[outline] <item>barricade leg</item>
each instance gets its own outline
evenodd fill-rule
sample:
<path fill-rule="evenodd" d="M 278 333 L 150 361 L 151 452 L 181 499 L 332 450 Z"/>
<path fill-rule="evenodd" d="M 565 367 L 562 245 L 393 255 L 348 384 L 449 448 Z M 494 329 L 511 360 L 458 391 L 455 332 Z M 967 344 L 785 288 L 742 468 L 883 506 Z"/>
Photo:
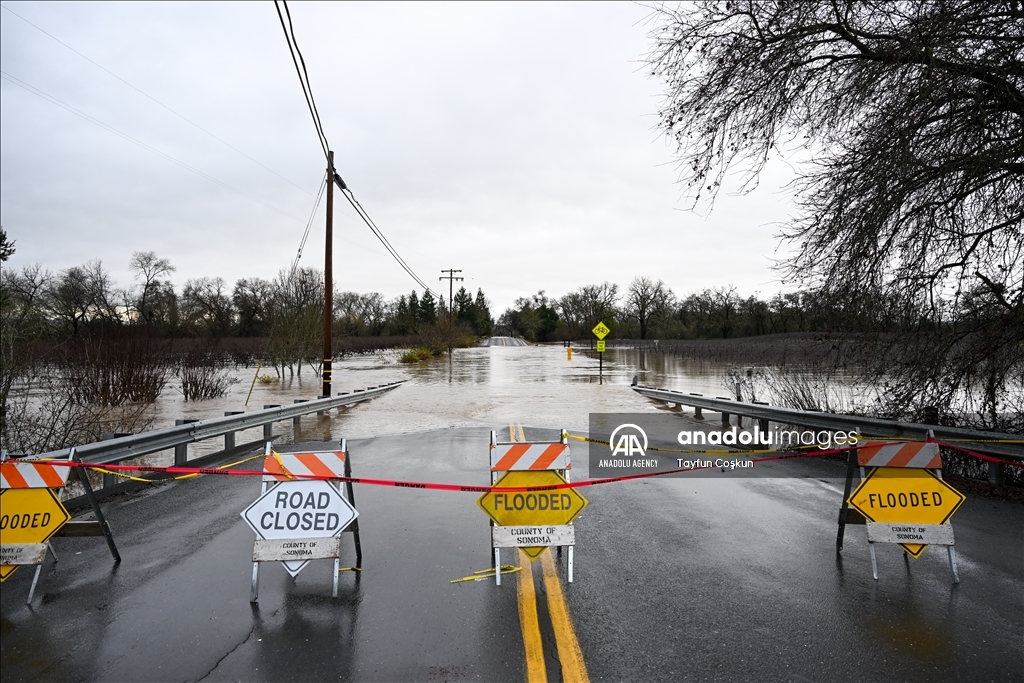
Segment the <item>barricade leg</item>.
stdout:
<path fill-rule="evenodd" d="M 501 569 L 500 552 L 500 548 L 494 548 L 495 575 L 496 581 L 496 585 L 501 585 Z"/>
<path fill-rule="evenodd" d="M 354 541 L 356 556 L 356 568 L 361 570 L 361 562 L 362 556 L 358 517 L 352 524 L 352 530 Z M 341 449 L 345 454 L 344 471 L 346 477 L 352 477 L 351 460 L 351 454 L 348 450 L 346 439 L 342 439 L 340 443 Z M 348 500 L 355 507 L 353 486 L 351 481 L 347 481 L 345 484 Z"/>
<path fill-rule="evenodd" d="M 959 584 L 960 582 L 958 571 L 955 548 L 950 544 L 947 548 L 950 566 L 953 577 L 954 584 Z"/>
<path fill-rule="evenodd" d="M 87 472 L 83 470 L 76 470 L 76 475 L 83 488 L 84 492 L 98 522 L 105 538 L 109 550 L 115 563 L 121 563 L 121 558 L 117 549 L 109 527 L 96 498 L 88 478 Z M 81 461 L 73 448 L 69 459 L 73 461 Z"/>
<path fill-rule="evenodd" d="M 333 586 L 332 595 L 333 599 L 338 597 L 338 587 L 340 568 L 340 558 L 335 558 L 334 561 Z"/>
<path fill-rule="evenodd" d="M 843 498 L 839 514 L 836 544 L 836 550 L 837 554 L 841 552 L 843 547 L 845 528 L 848 516 L 848 501 L 852 488 L 852 484 L 857 464 L 857 457 L 855 449 L 848 451 L 848 463 L 846 479 L 844 489 Z"/>
<path fill-rule="evenodd" d="M 252 581 L 251 587 L 250 602 L 253 603 L 257 602 L 258 598 L 259 565 L 259 562 L 253 562 Z"/>
<path fill-rule="evenodd" d="M 567 565 L 568 583 L 573 583 L 573 554 L 574 546 L 568 546 L 568 563 Z"/>
<path fill-rule="evenodd" d="M 27 605 L 31 605 L 31 604 L 39 577 L 42 569 L 42 564 L 37 566 L 30 588 L 26 602 Z"/>
<path fill-rule="evenodd" d="M 876 555 L 874 543 L 869 541 L 869 546 L 872 568 L 873 578 L 877 581 L 879 577 L 878 574 Z"/>
<path fill-rule="evenodd" d="M 59 559 L 56 553 L 53 548 L 52 544 L 48 542 L 47 546 L 47 550 L 53 557 L 55 563 L 59 563 Z"/>

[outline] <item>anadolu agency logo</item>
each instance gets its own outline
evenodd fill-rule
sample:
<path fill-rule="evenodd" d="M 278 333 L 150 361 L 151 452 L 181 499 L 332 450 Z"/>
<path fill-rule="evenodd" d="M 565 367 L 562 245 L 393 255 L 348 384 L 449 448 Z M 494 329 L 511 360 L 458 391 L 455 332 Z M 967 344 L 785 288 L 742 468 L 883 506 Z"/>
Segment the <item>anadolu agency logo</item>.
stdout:
<path fill-rule="evenodd" d="M 645 458 L 649 443 L 646 432 L 636 424 L 626 423 L 618 426 L 611 434 L 608 444 L 611 452 L 611 458 L 599 460 L 598 467 L 608 467 L 655 468 L 659 465 L 657 458 Z"/>

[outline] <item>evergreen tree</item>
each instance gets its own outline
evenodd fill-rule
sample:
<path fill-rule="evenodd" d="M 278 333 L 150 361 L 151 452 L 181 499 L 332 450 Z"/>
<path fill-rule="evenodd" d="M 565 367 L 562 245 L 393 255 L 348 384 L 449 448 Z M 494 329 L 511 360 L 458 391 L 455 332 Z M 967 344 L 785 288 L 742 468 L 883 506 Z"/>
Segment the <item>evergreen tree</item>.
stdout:
<path fill-rule="evenodd" d="M 481 335 L 490 335 L 494 326 L 494 321 L 490 313 L 489 303 L 486 298 L 482 290 L 478 288 L 475 300 L 472 305 L 473 321 L 474 330 Z"/>
<path fill-rule="evenodd" d="M 421 319 L 420 301 L 414 289 L 409 296 L 408 312 L 411 328 L 414 329 L 416 325 Z"/>
<path fill-rule="evenodd" d="M 419 310 L 418 321 L 424 323 L 430 324 L 436 322 L 437 314 L 437 309 L 436 300 L 429 290 L 425 290 L 423 295 L 419 302 Z"/>
<path fill-rule="evenodd" d="M 474 322 L 474 318 L 473 301 L 471 296 L 463 286 L 455 294 L 453 298 L 453 312 L 459 322 L 475 327 Z"/>

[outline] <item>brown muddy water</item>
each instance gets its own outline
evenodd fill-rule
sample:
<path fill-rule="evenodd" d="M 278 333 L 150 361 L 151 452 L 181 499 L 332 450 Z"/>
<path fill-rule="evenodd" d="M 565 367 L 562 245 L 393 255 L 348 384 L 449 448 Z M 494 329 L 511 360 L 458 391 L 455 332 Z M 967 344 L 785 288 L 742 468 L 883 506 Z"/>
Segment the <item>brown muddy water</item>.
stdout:
<path fill-rule="evenodd" d="M 398 363 L 399 351 L 349 357 L 334 363 L 334 393 L 403 380 L 407 383 L 379 398 L 321 416 L 305 416 L 296 430 L 290 420 L 275 424 L 275 434 L 283 432 L 285 441 L 312 441 L 360 438 L 459 427 L 497 428 L 512 422 L 533 427 L 586 431 L 590 412 L 637 412 L 658 410 L 652 402 L 629 389 L 634 374 L 642 384 L 728 397 L 727 375 L 732 366 L 715 365 L 634 349 L 610 349 L 605 354 L 601 381 L 597 354 L 585 349 L 575 350 L 571 361 L 561 345 L 537 345 L 521 347 L 486 347 L 454 350 L 453 355 L 412 364 Z M 152 429 L 174 425 L 175 419 L 203 419 L 222 416 L 225 411 L 257 410 L 268 404 L 290 404 L 299 399 L 310 399 L 320 395 L 321 381 L 307 366 L 301 376 L 278 378 L 265 367 L 258 374 L 273 376 L 272 382 L 253 382 L 256 367 L 231 369 L 235 381 L 223 398 L 186 402 L 172 382 L 156 402 Z M 190 446 L 190 458 L 220 450 L 223 440 L 216 438 Z M 236 443 L 259 439 L 263 432 L 258 428 L 237 433 Z M 147 464 L 167 464 L 173 459 L 170 451 L 146 457 Z"/>

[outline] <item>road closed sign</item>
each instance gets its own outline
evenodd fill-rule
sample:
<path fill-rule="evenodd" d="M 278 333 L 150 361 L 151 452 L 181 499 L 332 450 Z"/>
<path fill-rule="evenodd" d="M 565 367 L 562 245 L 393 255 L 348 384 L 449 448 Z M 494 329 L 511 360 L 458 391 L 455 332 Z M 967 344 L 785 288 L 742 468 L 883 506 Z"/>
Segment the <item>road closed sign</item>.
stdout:
<path fill-rule="evenodd" d="M 880 467 L 871 471 L 851 495 L 847 502 L 871 522 L 900 525 L 945 525 L 963 502 L 966 497 L 927 469 L 913 468 Z M 928 543 L 899 543 L 912 557 L 919 558 L 926 548 Z"/>
<path fill-rule="evenodd" d="M 316 480 L 282 482 L 271 488 L 240 514 L 261 540 L 291 539 L 297 542 L 290 547 L 299 548 L 300 539 L 337 537 L 359 514 L 331 482 Z M 281 562 L 293 577 L 314 557 L 308 556 L 302 560 L 289 560 Z M 294 553 L 301 558 L 304 553 Z"/>

